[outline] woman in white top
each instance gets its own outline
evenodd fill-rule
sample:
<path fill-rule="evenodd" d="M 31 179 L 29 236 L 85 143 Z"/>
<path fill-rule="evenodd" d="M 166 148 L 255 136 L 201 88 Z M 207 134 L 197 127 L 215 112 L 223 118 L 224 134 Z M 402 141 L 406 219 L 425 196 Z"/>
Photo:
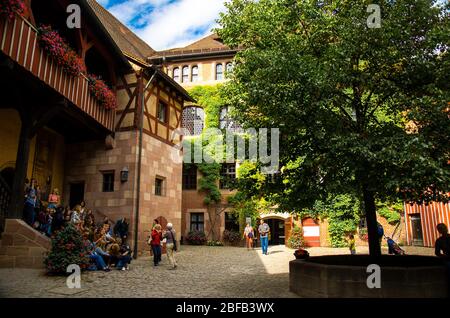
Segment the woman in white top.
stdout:
<path fill-rule="evenodd" d="M 253 243 L 254 233 L 253 229 L 248 222 L 244 230 L 244 236 L 246 240 L 246 246 L 248 250 L 252 249 L 253 247 Z"/>

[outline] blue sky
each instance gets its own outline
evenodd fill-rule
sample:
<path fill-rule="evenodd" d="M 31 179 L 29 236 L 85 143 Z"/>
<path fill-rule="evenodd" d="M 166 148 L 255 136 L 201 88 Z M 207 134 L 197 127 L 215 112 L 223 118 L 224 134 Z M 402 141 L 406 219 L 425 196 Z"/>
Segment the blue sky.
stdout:
<path fill-rule="evenodd" d="M 156 50 L 162 50 L 185 46 L 211 33 L 211 29 L 216 26 L 215 20 L 219 17 L 219 13 L 225 10 L 224 5 L 224 0 L 96 0 L 112 13 L 117 18 L 151 46 Z"/>

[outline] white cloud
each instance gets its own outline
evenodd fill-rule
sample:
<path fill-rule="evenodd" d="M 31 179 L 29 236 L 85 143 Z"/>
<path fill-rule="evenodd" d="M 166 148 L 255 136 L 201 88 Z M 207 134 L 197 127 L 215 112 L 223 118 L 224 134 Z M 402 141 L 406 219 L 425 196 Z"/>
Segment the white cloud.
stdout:
<path fill-rule="evenodd" d="M 109 0 L 97 0 L 98 3 L 105 7 L 109 4 Z"/>
<path fill-rule="evenodd" d="M 202 37 L 210 34 L 210 31 L 216 24 L 215 20 L 219 17 L 219 12 L 224 11 L 224 0 L 178 0 L 174 1 L 166 0 L 128 0 L 128 1 L 109 7 L 108 10 L 122 22 L 129 26 L 132 30 L 152 47 L 157 50 L 162 50 L 170 48 L 185 46 Z M 138 30 L 129 23 L 132 21 L 136 22 L 138 16 L 137 24 L 146 26 Z M 149 6 L 153 6 L 152 10 L 149 10 Z M 104 2 L 108 0 L 101 0 Z"/>

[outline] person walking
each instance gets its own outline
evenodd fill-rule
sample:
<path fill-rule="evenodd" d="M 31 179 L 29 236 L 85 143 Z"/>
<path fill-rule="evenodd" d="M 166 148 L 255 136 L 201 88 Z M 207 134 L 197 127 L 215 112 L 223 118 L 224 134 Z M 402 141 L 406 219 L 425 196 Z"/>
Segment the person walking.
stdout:
<path fill-rule="evenodd" d="M 158 266 L 160 261 L 161 261 L 161 245 L 162 233 L 162 229 L 161 225 L 157 224 L 153 227 L 151 235 L 151 246 L 154 258 L 153 260 L 154 262 L 154 266 Z"/>
<path fill-rule="evenodd" d="M 260 222 L 260 224 L 258 230 L 260 238 L 262 250 L 262 254 L 267 255 L 268 255 L 268 235 L 270 231 L 270 227 L 269 226 L 265 221 L 261 219 Z"/>
<path fill-rule="evenodd" d="M 254 233 L 253 229 L 250 225 L 250 223 L 247 223 L 245 228 L 244 231 L 244 237 L 246 240 L 246 244 L 247 250 L 249 250 L 253 248 L 253 243 Z"/>
<path fill-rule="evenodd" d="M 166 231 L 164 231 L 163 235 L 163 239 L 166 239 L 166 252 L 171 266 L 170 269 L 176 269 L 177 267 L 177 263 L 175 257 L 175 253 L 173 253 L 177 251 L 176 234 L 174 229 L 173 231 L 173 225 L 169 222 L 166 227 Z"/>

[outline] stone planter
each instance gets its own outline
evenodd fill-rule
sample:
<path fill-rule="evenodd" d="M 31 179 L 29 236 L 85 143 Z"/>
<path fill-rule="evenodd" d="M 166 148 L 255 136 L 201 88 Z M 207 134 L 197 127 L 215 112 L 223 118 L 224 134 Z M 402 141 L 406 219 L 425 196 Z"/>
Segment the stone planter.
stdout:
<path fill-rule="evenodd" d="M 391 298 L 427 298 L 434 297 L 439 298 L 448 297 L 448 284 L 446 268 L 442 261 L 436 257 L 418 256 L 396 256 L 384 255 L 375 261 L 367 255 L 336 255 L 332 256 L 311 257 L 305 260 L 294 260 L 290 262 L 289 287 L 291 291 L 302 297 L 323 297 L 346 298 L 376 297 Z M 367 284 L 367 279 L 372 272 L 367 273 L 368 264 L 378 264 L 381 269 L 381 288 L 368 289 Z"/>

